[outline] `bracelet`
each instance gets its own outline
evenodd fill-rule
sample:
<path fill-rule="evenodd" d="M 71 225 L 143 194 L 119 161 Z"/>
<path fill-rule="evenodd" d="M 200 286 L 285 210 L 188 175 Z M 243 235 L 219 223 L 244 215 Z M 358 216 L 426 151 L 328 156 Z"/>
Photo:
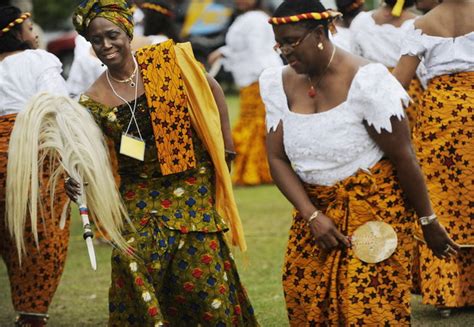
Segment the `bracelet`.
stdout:
<path fill-rule="evenodd" d="M 225 160 L 228 161 L 233 161 L 235 158 L 237 154 L 235 151 L 227 150 L 225 150 Z"/>
<path fill-rule="evenodd" d="M 319 210 L 315 210 L 312 215 L 311 215 L 307 221 L 307 224 L 310 225 L 312 221 L 316 219 L 318 216 L 320 212 Z"/>
<path fill-rule="evenodd" d="M 437 219 L 436 213 L 435 215 L 434 213 L 428 216 L 424 216 L 419 218 L 419 221 L 422 226 L 425 226 L 430 224 L 435 220 Z"/>

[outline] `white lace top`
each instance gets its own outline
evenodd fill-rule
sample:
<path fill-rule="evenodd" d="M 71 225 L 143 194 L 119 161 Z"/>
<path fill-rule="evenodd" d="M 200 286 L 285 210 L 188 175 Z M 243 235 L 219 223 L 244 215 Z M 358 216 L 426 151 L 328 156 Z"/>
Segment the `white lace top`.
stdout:
<path fill-rule="evenodd" d="M 465 35 L 453 38 L 440 37 L 423 34 L 420 29 L 415 29 L 413 23 L 403 40 L 401 47 L 401 54 L 404 55 L 418 56 L 426 70 L 426 79 L 430 81 L 433 77 L 461 72 L 474 71 L 474 31 Z"/>
<path fill-rule="evenodd" d="M 311 114 L 301 114 L 290 111 L 283 86 L 282 73 L 283 67 L 271 68 L 264 71 L 260 78 L 260 92 L 266 107 L 266 122 L 268 131 L 275 130 L 282 121 L 285 152 L 298 176 L 306 183 L 321 185 L 332 185 L 352 175 L 360 169 L 369 169 L 383 157 L 383 152 L 369 135 L 363 123 L 365 121 L 379 132 L 383 129 L 391 133 L 392 129 L 390 119 L 393 115 L 401 119 L 404 115 L 404 107 L 409 103 L 409 96 L 403 88 L 384 65 L 378 64 L 369 64 L 360 68 L 353 80 L 346 101 L 326 112 Z"/>
<path fill-rule="evenodd" d="M 400 57 L 400 48 L 402 39 L 405 38 L 406 30 L 414 20 L 405 21 L 401 27 L 396 27 L 390 24 L 377 25 L 372 16 L 373 11 L 368 12 L 361 12 L 352 22 L 350 28 L 353 34 L 352 49 L 352 53 L 359 55 L 371 61 L 377 62 L 381 63 L 387 67 L 395 67 Z"/>
<path fill-rule="evenodd" d="M 271 26 L 268 22 L 269 16 L 261 11 L 249 11 L 237 17 L 230 27 L 226 37 L 226 45 L 219 49 L 224 56 L 224 68 L 231 72 L 238 87 L 241 88 L 249 85 L 257 81 L 259 76 L 265 68 L 276 66 L 281 66 L 282 62 L 280 58 L 273 49 L 275 42 L 273 31 Z"/>
<path fill-rule="evenodd" d="M 0 61 L 0 116 L 17 113 L 23 110 L 30 98 L 40 92 L 46 91 L 54 94 L 63 95 L 68 95 L 66 84 L 61 75 L 62 69 L 62 64 L 56 56 L 43 50 L 25 50 L 7 57 Z"/>

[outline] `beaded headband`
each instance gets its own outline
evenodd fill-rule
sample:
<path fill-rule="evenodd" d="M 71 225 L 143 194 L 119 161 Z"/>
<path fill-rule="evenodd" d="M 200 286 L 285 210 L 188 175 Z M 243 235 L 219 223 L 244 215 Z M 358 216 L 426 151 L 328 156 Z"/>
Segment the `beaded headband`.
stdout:
<path fill-rule="evenodd" d="M 173 12 L 159 5 L 151 3 L 146 2 L 142 4 L 139 6 L 143 9 L 149 9 L 157 12 L 169 17 L 173 17 L 174 16 Z"/>
<path fill-rule="evenodd" d="M 279 25 L 291 23 L 296 23 L 305 20 L 320 20 L 333 19 L 342 16 L 342 14 L 336 11 L 328 10 L 323 12 L 317 12 L 305 13 L 291 16 L 281 17 L 271 17 L 268 22 L 273 25 Z"/>
<path fill-rule="evenodd" d="M 0 36 L 1 36 L 9 31 L 16 25 L 22 24 L 24 21 L 28 19 L 31 15 L 30 13 L 26 12 L 27 13 L 23 13 L 22 15 L 11 22 L 6 26 L 0 30 Z"/>

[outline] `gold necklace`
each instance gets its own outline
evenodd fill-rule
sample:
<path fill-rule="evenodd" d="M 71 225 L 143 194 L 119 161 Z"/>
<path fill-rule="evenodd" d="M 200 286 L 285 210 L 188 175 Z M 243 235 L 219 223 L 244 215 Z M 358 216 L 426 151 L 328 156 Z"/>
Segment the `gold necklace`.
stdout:
<path fill-rule="evenodd" d="M 136 85 L 134 80 L 136 75 L 138 71 L 138 65 L 134 57 L 132 57 L 134 61 L 135 66 L 134 70 L 130 76 L 128 78 L 121 80 L 114 78 L 109 72 L 109 70 L 107 70 L 107 74 L 110 78 L 116 82 L 121 83 L 130 83 L 130 87 L 135 87 L 135 85 Z"/>
<path fill-rule="evenodd" d="M 317 81 L 315 85 L 318 87 L 320 82 L 325 75 L 334 58 L 336 51 L 337 48 L 334 44 L 333 46 L 333 51 L 329 61 L 326 67 L 320 77 Z M 312 77 L 308 75 L 308 79 L 310 84 L 310 87 L 307 93 L 309 97 L 313 98 L 318 95 L 317 94 L 316 89 L 313 84 L 311 78 Z"/>

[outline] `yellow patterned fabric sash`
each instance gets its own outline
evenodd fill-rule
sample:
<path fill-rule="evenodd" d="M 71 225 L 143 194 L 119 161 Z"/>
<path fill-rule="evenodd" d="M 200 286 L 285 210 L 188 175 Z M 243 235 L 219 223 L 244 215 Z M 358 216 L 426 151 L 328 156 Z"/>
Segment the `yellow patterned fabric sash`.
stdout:
<path fill-rule="evenodd" d="M 167 175 L 182 172 L 196 167 L 196 163 L 191 133 L 191 122 L 188 105 L 188 99 L 184 85 L 180 68 L 177 62 L 173 41 L 169 40 L 160 44 L 142 48 L 137 51 L 136 56 L 142 74 L 148 106 L 153 109 L 150 113 L 162 175 Z"/>
<path fill-rule="evenodd" d="M 232 244 L 239 247 L 242 251 L 246 251 L 246 244 L 243 229 L 234 196 L 232 186 L 230 174 L 225 159 L 223 138 L 221 128 L 219 112 L 214 98 L 201 65 L 195 60 L 190 43 L 177 44 L 175 48 L 179 65 L 183 73 L 184 84 L 189 98 L 189 105 L 192 123 L 193 127 L 200 138 L 205 145 L 211 157 L 215 169 L 216 179 L 216 209 L 219 214 L 225 221 L 230 228 Z"/>

